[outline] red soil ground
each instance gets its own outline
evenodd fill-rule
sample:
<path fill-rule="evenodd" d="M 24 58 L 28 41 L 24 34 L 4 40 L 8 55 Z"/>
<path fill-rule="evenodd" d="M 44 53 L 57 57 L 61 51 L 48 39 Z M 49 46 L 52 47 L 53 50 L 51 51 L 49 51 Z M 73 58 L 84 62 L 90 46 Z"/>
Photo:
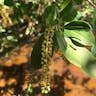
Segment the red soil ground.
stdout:
<path fill-rule="evenodd" d="M 31 70 L 30 57 L 31 54 L 30 54 L 32 50 L 31 45 L 26 44 L 26 45 L 19 46 L 14 49 L 10 52 L 8 57 L 1 57 L 0 60 L 0 96 L 26 96 L 28 95 L 24 95 L 24 92 L 27 87 L 27 83 L 30 82 L 32 82 L 33 89 L 35 93 L 35 95 L 33 96 L 42 96 L 38 90 L 38 85 L 39 79 L 38 79 L 40 75 L 38 71 L 40 70 L 38 70 L 32 74 L 32 81 L 30 75 Z M 50 66 L 50 70 L 52 78 L 51 86 L 52 88 L 51 92 L 47 95 L 50 96 L 96 96 L 96 79 L 93 79 L 89 77 L 78 68 L 77 67 L 73 65 L 68 63 L 65 59 L 65 61 L 57 54 L 59 53 L 55 53 L 52 60 L 52 64 Z"/>

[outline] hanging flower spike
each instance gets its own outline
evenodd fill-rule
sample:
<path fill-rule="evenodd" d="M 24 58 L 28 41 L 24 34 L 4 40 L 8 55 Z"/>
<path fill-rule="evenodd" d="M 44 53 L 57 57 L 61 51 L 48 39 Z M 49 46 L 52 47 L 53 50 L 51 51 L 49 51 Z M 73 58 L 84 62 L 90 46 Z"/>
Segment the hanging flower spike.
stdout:
<path fill-rule="evenodd" d="M 42 94 L 46 94 L 50 92 L 51 88 L 50 87 L 50 80 L 51 80 L 49 72 L 49 67 L 52 55 L 52 48 L 53 42 L 54 30 L 53 29 L 51 30 L 46 30 L 46 32 L 44 34 L 44 40 L 42 44 L 42 50 L 41 48 L 42 52 L 41 50 L 42 58 L 41 57 L 42 70 L 42 79 L 40 84 L 41 86 L 41 90 Z"/>

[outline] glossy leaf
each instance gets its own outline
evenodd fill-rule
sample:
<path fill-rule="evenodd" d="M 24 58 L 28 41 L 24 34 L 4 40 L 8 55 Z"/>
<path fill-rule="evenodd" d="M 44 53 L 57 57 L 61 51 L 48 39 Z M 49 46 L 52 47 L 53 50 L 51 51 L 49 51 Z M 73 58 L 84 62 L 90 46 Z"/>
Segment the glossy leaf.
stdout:
<path fill-rule="evenodd" d="M 64 11 L 63 9 L 61 13 L 60 11 L 60 15 L 62 19 L 62 20 L 67 22 L 71 21 L 76 17 L 77 13 L 76 9 L 73 7 L 72 2 L 72 0 L 68 5 L 68 7 L 67 5 L 65 9 L 64 7 Z"/>
<path fill-rule="evenodd" d="M 45 21 L 47 25 L 53 25 L 54 24 L 56 19 L 57 19 L 58 11 L 58 9 L 56 5 L 54 4 L 53 4 L 49 6 L 45 9 L 44 13 Z"/>
<path fill-rule="evenodd" d="M 78 29 L 79 31 L 79 29 L 82 30 L 80 29 L 85 30 L 90 30 L 91 28 L 90 24 L 84 21 L 77 20 L 79 21 L 73 21 L 69 23 L 64 26 L 65 29 L 74 30 Z"/>
<path fill-rule="evenodd" d="M 44 38 L 43 34 L 36 43 L 33 48 L 33 50 L 31 56 L 32 69 L 36 70 L 37 69 L 41 68 L 42 64 L 41 66 L 41 46 Z"/>
<path fill-rule="evenodd" d="M 94 36 L 93 36 L 92 32 L 88 31 L 90 32 L 82 31 L 84 30 L 80 31 L 82 30 L 65 30 L 64 32 L 67 37 L 69 37 L 75 41 L 76 41 L 82 44 L 82 45 L 86 45 L 93 46 L 95 42 Z"/>
<path fill-rule="evenodd" d="M 95 43 L 95 39 L 93 33 L 92 34 L 90 25 L 85 22 L 79 21 L 75 21 L 73 22 L 72 22 L 64 26 L 65 30 L 64 29 L 64 34 L 68 37 L 69 37 L 73 40 L 77 42 L 82 44 L 83 45 L 93 46 Z"/>
<path fill-rule="evenodd" d="M 83 47 L 79 47 L 74 45 L 70 39 L 70 38 L 65 37 L 65 39 L 67 43 L 67 47 L 65 53 L 64 51 L 64 56 L 73 64 L 81 68 L 85 66 L 88 62 L 90 60 L 94 58 L 93 54 L 87 49 Z"/>
<path fill-rule="evenodd" d="M 55 34 L 57 41 L 58 45 L 60 49 L 63 53 L 65 52 L 67 45 L 66 47 L 66 42 L 63 35 L 60 30 L 56 30 L 55 33 Z"/>
<path fill-rule="evenodd" d="M 65 7 L 66 9 L 66 6 L 72 1 L 70 0 L 64 0 L 64 1 L 60 8 L 60 12 L 64 10 Z"/>

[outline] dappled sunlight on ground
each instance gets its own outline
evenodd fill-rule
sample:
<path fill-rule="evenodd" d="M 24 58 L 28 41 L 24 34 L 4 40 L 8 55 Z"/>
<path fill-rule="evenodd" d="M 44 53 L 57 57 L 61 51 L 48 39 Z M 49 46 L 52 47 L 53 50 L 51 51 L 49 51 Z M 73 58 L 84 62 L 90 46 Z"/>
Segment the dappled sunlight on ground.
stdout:
<path fill-rule="evenodd" d="M 27 87 L 27 83 L 30 82 L 32 83 L 33 89 L 34 92 L 36 96 L 42 96 L 40 93 L 39 86 L 38 88 L 39 84 L 38 84 L 40 77 L 40 70 L 38 70 L 35 72 L 31 74 L 31 70 L 30 57 L 32 49 L 31 46 L 30 46 L 26 44 L 26 45 L 19 46 L 14 49 L 10 52 L 8 57 L 1 57 L 0 60 L 0 96 L 19 96 L 26 96 L 28 95 L 24 95 L 24 93 Z M 50 69 L 50 71 L 52 79 L 51 86 L 52 89 L 48 96 L 96 96 L 96 81 L 95 79 L 91 79 L 78 68 L 77 67 L 73 65 L 68 63 L 65 59 L 65 62 L 58 54 L 58 52 L 55 52 L 51 62 Z"/>

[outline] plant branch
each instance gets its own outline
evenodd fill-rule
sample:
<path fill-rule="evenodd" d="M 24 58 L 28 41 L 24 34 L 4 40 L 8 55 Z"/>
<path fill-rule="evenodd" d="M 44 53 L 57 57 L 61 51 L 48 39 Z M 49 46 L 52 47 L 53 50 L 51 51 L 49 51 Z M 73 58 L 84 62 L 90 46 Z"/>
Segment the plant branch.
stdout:
<path fill-rule="evenodd" d="M 92 7 L 96 8 L 96 3 L 92 2 L 92 0 L 87 0 L 91 6 L 94 6 Z"/>

